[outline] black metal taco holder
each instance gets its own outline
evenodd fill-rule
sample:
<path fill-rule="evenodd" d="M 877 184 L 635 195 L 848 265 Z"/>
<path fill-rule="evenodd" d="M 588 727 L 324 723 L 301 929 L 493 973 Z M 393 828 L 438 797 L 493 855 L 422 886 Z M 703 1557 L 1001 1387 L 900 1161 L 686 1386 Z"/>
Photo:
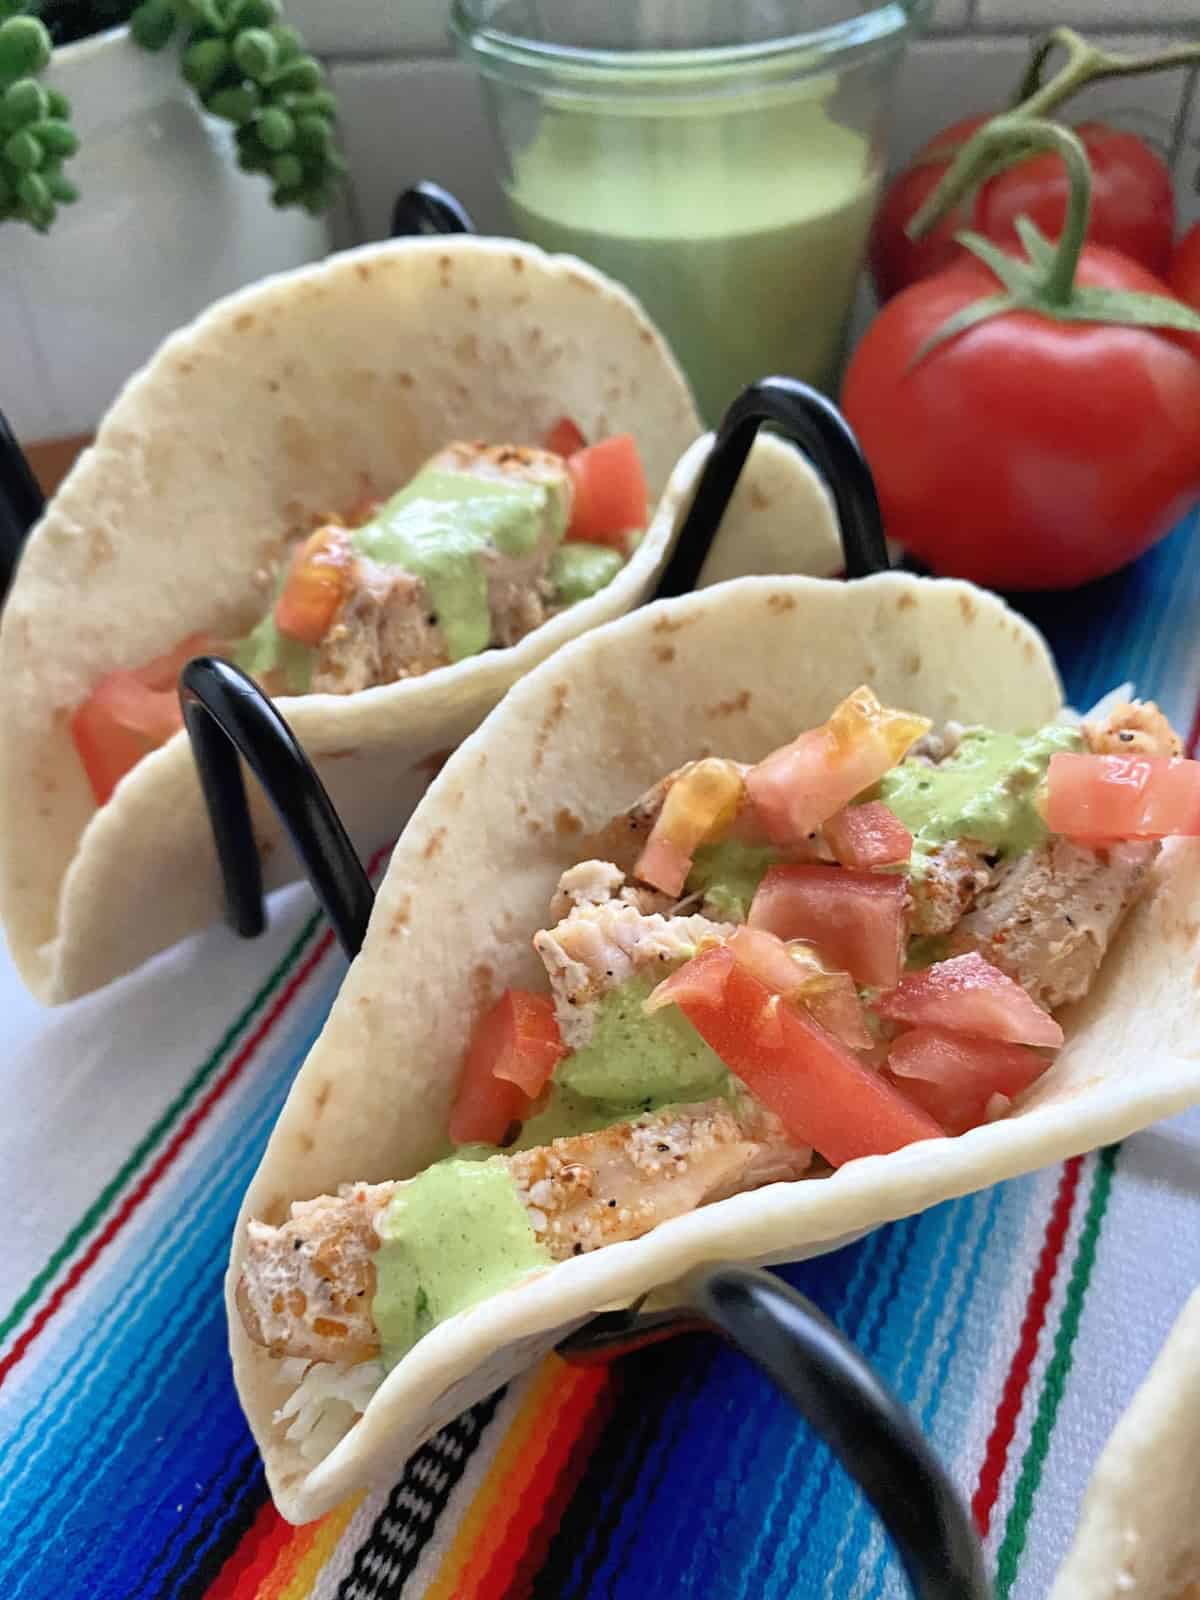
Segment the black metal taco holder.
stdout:
<path fill-rule="evenodd" d="M 635 1307 L 594 1317 L 559 1345 L 560 1355 L 573 1362 L 608 1360 L 688 1330 L 709 1329 L 731 1341 L 775 1382 L 855 1478 L 894 1540 L 914 1593 L 922 1600 L 986 1600 L 991 1593 L 978 1540 L 960 1496 L 909 1414 L 849 1342 L 812 1303 L 769 1272 L 720 1263 L 692 1273 L 681 1286 L 682 1304 L 650 1315 Z M 348 958 L 359 953 L 374 900 L 372 886 L 329 796 L 284 717 L 250 677 L 230 663 L 207 655 L 188 662 L 180 676 L 180 703 L 201 782 L 223 884 L 227 919 L 239 937 L 255 937 L 265 928 L 262 875 L 242 771 L 244 760 L 270 801 Z M 831 401 L 795 379 L 771 376 L 747 388 L 726 412 L 653 600 L 684 594 L 696 584 L 759 428 L 768 423 L 796 444 L 822 477 L 838 510 L 847 579 L 887 570 L 888 559 L 873 480 L 853 434 Z M 43 511 L 43 496 L 16 440 L 0 415 L 0 596 L 7 592 L 26 535 Z M 392 236 L 472 232 L 471 219 L 453 195 L 429 182 L 402 192 L 393 209 Z"/>

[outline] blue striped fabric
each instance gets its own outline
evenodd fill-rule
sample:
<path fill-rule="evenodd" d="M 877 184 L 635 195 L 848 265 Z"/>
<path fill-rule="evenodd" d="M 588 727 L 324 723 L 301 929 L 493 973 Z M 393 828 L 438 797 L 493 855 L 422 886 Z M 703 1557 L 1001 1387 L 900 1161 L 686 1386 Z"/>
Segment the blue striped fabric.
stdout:
<path fill-rule="evenodd" d="M 221 1282 L 234 1215 L 291 1079 L 329 1005 L 336 979 L 334 961 L 320 962 L 281 1026 L 146 1205 L 51 1324 L 0 1394 L 1 1593 L 5 1600 L 199 1595 L 213 1572 L 204 1563 L 263 1500 L 264 1483 L 228 1377 Z M 711 1595 L 769 1600 L 820 1593 L 874 1600 L 904 1593 L 900 1576 L 861 1498 L 768 1384 L 740 1358 L 714 1345 L 681 1342 L 653 1358 L 670 1381 L 640 1396 L 643 1420 L 608 1458 L 611 1476 L 582 1509 L 578 1541 L 556 1569 L 569 1572 L 561 1594 L 635 1600 Z M 1030 1176 L 882 1229 L 855 1245 L 784 1272 L 831 1315 L 906 1398 L 970 1493 L 1004 1374 L 999 1364 L 1015 1345 L 1032 1267 L 1060 1176 L 1057 1170 Z M 1071 701 L 1083 706 L 1128 676 L 1186 728 L 1200 698 L 1200 525 L 1193 519 L 1128 573 L 1079 593 L 1022 603 L 1053 640 Z M 1091 1157 L 1080 1182 L 1085 1195 L 1097 1163 Z M 1079 1205 L 1070 1220 L 1074 1238 L 1083 1224 Z"/>
<path fill-rule="evenodd" d="M 7 1535 L 0 1567 L 4 1600 L 37 1600 L 53 1594 L 121 1600 L 136 1593 L 177 1595 L 249 1483 L 261 1484 L 261 1470 L 238 1406 L 228 1368 L 222 1282 L 236 1212 L 296 1069 L 306 1054 L 333 996 L 327 973 L 271 1051 L 237 1086 L 221 1117 L 206 1130 L 112 1262 L 40 1340 L 24 1380 L 0 1390 L 0 1433 L 6 1441 L 0 1483 L 0 1513 Z"/>

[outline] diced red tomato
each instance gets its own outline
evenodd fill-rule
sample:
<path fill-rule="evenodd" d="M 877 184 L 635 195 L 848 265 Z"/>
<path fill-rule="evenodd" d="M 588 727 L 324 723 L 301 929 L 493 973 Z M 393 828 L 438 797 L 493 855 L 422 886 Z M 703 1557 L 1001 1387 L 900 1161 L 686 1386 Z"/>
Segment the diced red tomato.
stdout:
<path fill-rule="evenodd" d="M 646 844 L 633 870 L 636 877 L 666 893 L 679 896 L 691 868 L 694 851 L 703 843 L 716 842 L 725 837 L 736 818 L 743 794 L 741 771 L 737 763 L 717 758 L 705 758 L 691 765 L 670 786 Z"/>
<path fill-rule="evenodd" d="M 928 719 L 882 706 L 872 691 L 864 685 L 845 699 L 822 726 L 804 733 L 754 766 L 746 776 L 747 793 L 770 840 L 782 844 L 798 843 L 883 776 L 931 725 Z"/>
<path fill-rule="evenodd" d="M 871 1049 L 876 1042 L 867 1026 L 855 983 L 848 973 L 825 969 L 812 945 L 786 944 L 768 931 L 743 924 L 726 942 L 738 963 L 769 988 L 804 1007 L 818 1023 L 852 1049 Z"/>
<path fill-rule="evenodd" d="M 894 866 L 908 862 L 911 856 L 912 842 L 911 834 L 888 807 L 878 800 L 848 807 L 836 812 L 824 825 L 824 835 L 837 861 L 843 866 L 866 869 Z"/>
<path fill-rule="evenodd" d="M 573 420 L 564 416 L 548 432 L 544 444 L 545 449 L 566 458 L 575 454 L 586 446 L 585 437 Z"/>
<path fill-rule="evenodd" d="M 1048 1059 L 1023 1045 L 988 1039 L 967 1037 L 935 1027 L 920 1027 L 900 1035 L 892 1044 L 885 1070 L 901 1091 L 954 1136 L 986 1121 L 989 1104 L 997 1093 L 1010 1100 L 1031 1085 L 1051 1065 Z"/>
<path fill-rule="evenodd" d="M 624 552 L 628 543 L 628 534 L 646 527 L 649 494 L 636 443 L 632 435 L 623 433 L 577 451 L 567 459 L 574 490 L 572 515 L 566 538 L 571 540 L 612 546 Z"/>
<path fill-rule="evenodd" d="M 504 1067 L 533 1081 L 551 1052 L 544 1020 L 518 1009 L 514 997 L 522 992 L 509 990 L 478 1020 L 466 1052 L 461 1078 L 448 1126 L 452 1142 L 500 1144 L 513 1123 L 526 1119 L 533 1101 L 513 1076 L 497 1076 L 497 1068 Z M 556 1054 L 547 1071 L 547 1077 L 563 1048 L 559 1041 Z M 528 1050 L 529 1067 L 520 1065 Z M 523 994 L 522 999 L 535 1000 L 535 996 Z"/>
<path fill-rule="evenodd" d="M 354 558 L 346 529 L 330 524 L 316 530 L 296 551 L 284 586 L 276 602 L 274 616 L 279 633 L 311 648 L 319 645 L 332 624 L 347 592 Z"/>
<path fill-rule="evenodd" d="M 1078 754 L 1063 752 L 1051 757 L 1043 816 L 1050 830 L 1080 840 L 1158 839 L 1175 835 L 1200 836 L 1200 762 L 1181 758 Z"/>
<path fill-rule="evenodd" d="M 532 1099 L 539 1094 L 551 1077 L 557 1062 L 566 1054 L 552 1003 L 547 997 L 512 988 L 501 1000 L 503 1030 L 497 1029 L 498 1054 L 492 1069 L 496 1077 L 515 1083 Z"/>
<path fill-rule="evenodd" d="M 199 633 L 190 635 L 172 650 L 136 670 L 119 670 L 106 676 L 72 715 L 69 729 L 93 792 L 97 807 L 106 804 L 119 781 L 145 754 L 165 743 L 183 725 L 177 690 L 177 676 L 190 658 L 220 650 L 220 641 Z"/>
<path fill-rule="evenodd" d="M 836 1167 L 862 1156 L 887 1153 L 921 1139 L 942 1137 L 943 1129 L 875 1072 L 859 1063 L 850 1051 L 804 1011 L 788 1003 L 739 965 L 728 946 L 713 946 L 679 969 L 674 996 L 679 1008 L 727 1067 L 781 1118 L 792 1140 L 812 1147 Z"/>
<path fill-rule="evenodd" d="M 821 865 L 785 864 L 769 867 L 752 901 L 748 919 L 750 926 L 765 929 L 784 940 L 801 939 L 812 942 L 831 967 L 849 972 L 858 984 L 890 989 L 900 981 L 906 933 L 906 889 L 902 877 Z"/>
<path fill-rule="evenodd" d="M 1063 1043 L 1063 1029 L 1051 1015 L 1040 1007 L 1020 985 L 992 965 L 974 951 L 906 975 L 892 993 L 880 996 L 876 1006 L 879 1015 L 889 1021 L 938 1027 L 969 1035 L 1055 1049 Z"/>
<path fill-rule="evenodd" d="M 673 973 L 655 987 L 643 1003 L 643 1011 L 649 1015 L 668 1006 L 680 1005 L 686 1000 L 697 1000 L 716 1005 L 721 1003 L 728 974 L 732 969 L 733 957 L 725 942 L 715 938 L 703 943 L 697 955 L 686 961 Z"/>

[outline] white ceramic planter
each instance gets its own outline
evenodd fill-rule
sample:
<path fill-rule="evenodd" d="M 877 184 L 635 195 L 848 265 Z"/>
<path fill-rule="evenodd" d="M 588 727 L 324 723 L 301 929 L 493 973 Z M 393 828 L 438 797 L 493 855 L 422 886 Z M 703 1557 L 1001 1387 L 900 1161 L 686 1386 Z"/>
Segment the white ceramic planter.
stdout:
<path fill-rule="evenodd" d="M 272 208 L 266 180 L 237 170 L 231 128 L 204 116 L 179 76 L 175 54 L 149 55 L 119 29 L 59 50 L 45 80 L 68 95 L 83 146 L 66 170 L 82 193 L 76 205 L 63 208 L 47 236 L 10 222 L 0 227 L 0 403 L 22 441 L 54 439 L 90 431 L 127 376 L 141 364 L 165 335 L 221 295 L 271 272 L 320 258 L 331 248 L 328 222 L 301 211 Z"/>

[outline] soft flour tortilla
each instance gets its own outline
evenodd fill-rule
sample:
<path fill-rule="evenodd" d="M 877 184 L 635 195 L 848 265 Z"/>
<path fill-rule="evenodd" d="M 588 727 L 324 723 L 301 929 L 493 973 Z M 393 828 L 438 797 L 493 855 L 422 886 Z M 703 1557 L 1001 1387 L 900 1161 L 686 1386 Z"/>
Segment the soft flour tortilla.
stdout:
<path fill-rule="evenodd" d="M 1200 1098 L 1200 999 L 1195 986 L 1200 845 L 1169 844 L 1154 895 L 1135 913 L 1088 1001 L 1064 1018 L 1069 1041 L 1018 1114 L 960 1137 L 854 1162 L 831 1177 L 769 1187 L 670 1221 L 639 1241 L 614 1245 L 556 1266 L 441 1325 L 398 1363 L 350 1434 L 312 1470 L 271 1419 L 287 1395 L 277 1363 L 247 1340 L 232 1300 L 247 1217 L 281 1223 L 291 1201 L 335 1191 L 342 1181 L 408 1177 L 437 1155 L 472 1021 L 505 986 L 545 983 L 529 937 L 543 924 L 559 872 L 588 853 L 587 838 L 668 770 L 707 751 L 751 761 L 827 715 L 840 698 L 865 680 L 887 701 L 929 714 L 1014 729 L 1050 721 L 1061 706 L 1060 686 L 1041 636 L 994 597 L 963 583 L 889 574 L 849 584 L 809 579 L 744 579 L 650 607 L 576 641 L 524 680 L 448 764 L 411 819 L 380 890 L 364 948 L 290 1094 L 238 1221 L 228 1284 L 231 1344 L 237 1383 L 282 1515 L 299 1521 L 318 1516 L 363 1482 L 387 1479 L 432 1431 L 550 1348 L 569 1328 L 601 1308 L 622 1305 L 708 1261 L 788 1261 L 820 1253 L 873 1226 L 1114 1139 Z"/>
<path fill-rule="evenodd" d="M 1200 1600 L 1200 1293 L 1191 1296 L 1147 1378 L 1113 1432 L 1098 1461 L 1087 1490 L 1074 1543 L 1058 1575 L 1049 1600 Z"/>
<path fill-rule="evenodd" d="M 508 241 L 466 239 L 397 242 L 345 253 L 320 266 L 274 278 L 221 302 L 169 341 L 125 389 L 29 540 L 0 624 L 0 907 L 15 963 L 36 995 L 55 1003 L 100 987 L 221 913 L 221 887 L 185 736 L 143 760 L 98 813 L 69 735 L 68 714 L 110 669 L 142 665 L 197 630 L 235 636 L 255 622 L 265 602 L 255 579 L 288 531 L 373 489 L 386 494 L 451 438 L 535 441 L 566 414 L 592 439 L 627 430 L 635 434 L 654 499 L 701 427 L 684 380 L 661 338 L 625 291 L 581 263 Z M 660 516 L 626 567 L 602 593 L 569 609 L 511 649 L 491 651 L 424 677 L 345 696 L 317 694 L 279 701 L 362 850 L 394 838 L 441 757 L 471 731 L 515 679 L 574 635 L 623 613 L 644 599 L 665 557 L 676 518 Z M 841 564 L 829 498 L 796 453 L 776 443 L 758 449 L 713 559 L 771 566 L 779 556 L 770 501 L 789 497 L 790 569 L 828 574 Z M 297 876 L 298 865 L 253 784 L 268 887 Z"/>

